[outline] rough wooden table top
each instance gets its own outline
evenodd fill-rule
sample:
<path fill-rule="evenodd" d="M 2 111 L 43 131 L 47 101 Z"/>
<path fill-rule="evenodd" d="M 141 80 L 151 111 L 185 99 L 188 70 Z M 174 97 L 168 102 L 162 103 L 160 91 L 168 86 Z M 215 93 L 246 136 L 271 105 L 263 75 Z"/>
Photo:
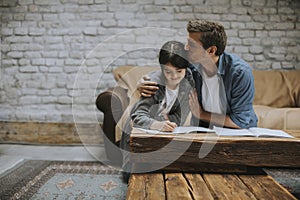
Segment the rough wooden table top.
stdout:
<path fill-rule="evenodd" d="M 235 167 L 237 168 L 231 172 L 246 170 L 241 168 L 258 167 L 287 167 L 300 168 L 300 131 L 291 131 L 285 131 L 294 136 L 293 138 L 235 137 L 218 137 L 212 133 L 182 134 L 162 134 L 152 135 L 138 131 L 133 131 L 130 138 L 130 151 L 133 153 L 130 157 L 132 163 L 145 163 L 153 165 L 155 170 L 159 166 L 164 166 L 163 170 L 200 171 L 208 171 L 211 169 L 217 169 L 216 171 L 212 170 L 212 172 L 228 172 Z"/>
<path fill-rule="evenodd" d="M 132 174 L 129 182 L 126 200 L 159 200 L 170 199 L 174 200 L 181 199 L 179 200 L 192 199 L 194 200 L 199 199 L 203 199 L 207 200 L 212 199 L 241 199 L 245 200 L 252 199 L 250 200 L 261 199 L 276 199 L 295 200 L 296 198 L 288 191 L 278 183 L 271 177 L 265 174 L 259 175 L 248 175 L 226 174 L 200 173 L 151 173 L 147 174 Z"/>

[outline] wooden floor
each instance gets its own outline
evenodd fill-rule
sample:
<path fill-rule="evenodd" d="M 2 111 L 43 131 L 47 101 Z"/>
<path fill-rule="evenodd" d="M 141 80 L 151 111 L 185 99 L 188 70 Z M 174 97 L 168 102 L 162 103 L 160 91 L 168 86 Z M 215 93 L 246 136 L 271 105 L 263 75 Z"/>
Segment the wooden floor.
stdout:
<path fill-rule="evenodd" d="M 132 174 L 129 182 L 127 194 L 127 200 L 162 200 L 166 199 L 177 200 L 191 199 L 195 200 L 199 199 L 203 199 L 207 200 L 212 199 L 239 199 L 243 200 L 254 199 L 276 199 L 280 200 L 284 199 L 286 200 L 293 199 L 297 199 L 271 177 L 267 175 L 239 175 L 235 174 L 189 173 L 150 173 L 148 174 Z"/>

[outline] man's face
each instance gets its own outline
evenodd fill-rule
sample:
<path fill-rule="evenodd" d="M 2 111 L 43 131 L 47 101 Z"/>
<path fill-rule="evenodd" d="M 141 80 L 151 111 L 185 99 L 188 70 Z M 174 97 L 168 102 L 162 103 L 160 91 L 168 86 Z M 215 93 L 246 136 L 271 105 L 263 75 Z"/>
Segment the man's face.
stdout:
<path fill-rule="evenodd" d="M 199 64 L 203 63 L 204 60 L 202 60 L 210 57 L 208 53 L 203 47 L 202 43 L 199 40 L 200 37 L 201 39 L 201 33 L 199 32 L 191 32 L 188 37 L 187 40 L 187 44 L 185 45 L 185 49 L 188 53 L 189 59 L 193 64 Z"/>

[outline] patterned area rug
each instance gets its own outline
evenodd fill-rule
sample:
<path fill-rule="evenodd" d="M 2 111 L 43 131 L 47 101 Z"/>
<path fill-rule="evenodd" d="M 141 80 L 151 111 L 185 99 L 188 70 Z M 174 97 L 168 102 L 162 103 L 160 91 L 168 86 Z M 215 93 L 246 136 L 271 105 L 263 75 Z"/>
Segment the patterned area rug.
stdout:
<path fill-rule="evenodd" d="M 300 169 L 298 168 L 294 169 L 282 168 L 266 168 L 268 169 L 264 169 L 266 173 L 273 177 L 273 178 L 290 192 L 298 199 L 300 199 Z"/>
<path fill-rule="evenodd" d="M 57 161 L 39 161 L 29 160 L 23 162 L 1 176 L 0 183 L 0 200 L 11 199 L 62 199 L 90 199 L 101 199 L 106 200 L 125 199 L 126 195 L 127 185 L 122 180 L 122 176 L 120 171 L 112 167 L 104 165 L 99 162 L 79 162 Z"/>

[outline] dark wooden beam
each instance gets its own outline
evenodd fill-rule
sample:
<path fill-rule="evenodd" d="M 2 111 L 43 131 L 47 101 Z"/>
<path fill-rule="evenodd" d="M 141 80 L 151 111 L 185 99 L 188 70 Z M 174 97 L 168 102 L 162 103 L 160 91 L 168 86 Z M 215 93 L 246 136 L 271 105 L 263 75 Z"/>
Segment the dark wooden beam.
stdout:
<path fill-rule="evenodd" d="M 198 169 L 206 171 L 215 168 L 215 170 L 220 169 L 229 171 L 235 167 L 237 171 L 245 171 L 252 167 L 300 167 L 300 138 L 266 138 L 244 137 L 218 137 L 213 134 L 157 135 L 151 135 L 137 132 L 133 132 L 130 139 L 131 152 L 136 153 L 130 156 L 133 163 L 147 163 L 154 166 L 165 165 L 165 169 L 176 170 L 194 171 Z M 298 132 L 289 134 L 299 136 Z M 203 153 L 199 157 L 199 152 Z"/>

